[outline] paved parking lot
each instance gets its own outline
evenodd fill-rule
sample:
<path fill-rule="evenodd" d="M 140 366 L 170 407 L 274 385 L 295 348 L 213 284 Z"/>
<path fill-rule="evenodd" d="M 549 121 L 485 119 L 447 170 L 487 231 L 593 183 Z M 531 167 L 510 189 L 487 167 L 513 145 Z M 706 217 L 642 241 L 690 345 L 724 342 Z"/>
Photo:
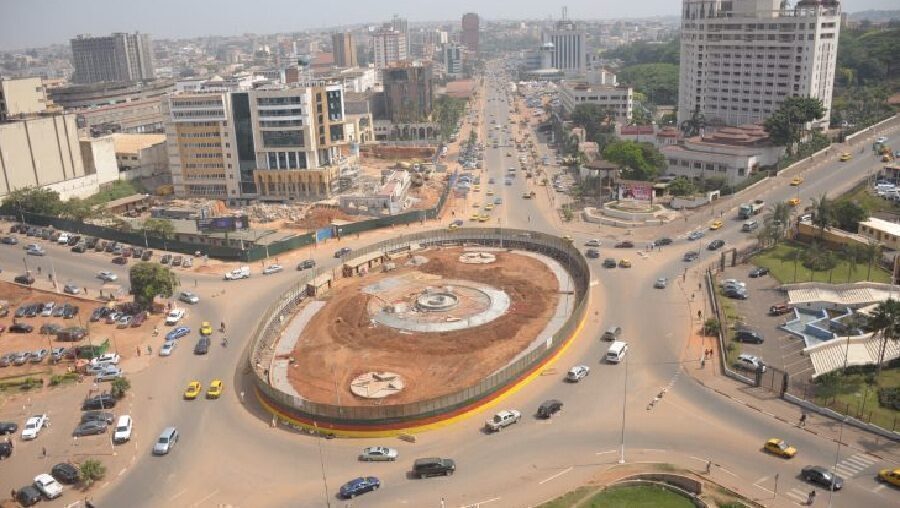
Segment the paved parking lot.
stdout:
<path fill-rule="evenodd" d="M 768 310 L 773 305 L 786 302 L 786 294 L 778 289 L 779 283 L 768 275 L 758 278 L 750 278 L 749 273 L 755 266 L 747 264 L 741 264 L 733 268 L 728 267 L 718 280 L 736 279 L 747 284 L 749 295 L 748 300 L 733 300 L 723 296 L 719 297 L 730 302 L 736 309 L 737 313 L 746 326 L 760 333 L 765 340 L 763 344 L 741 344 L 741 353 L 755 355 L 763 359 L 764 363 L 786 371 L 794 378 L 801 378 L 814 372 L 810 359 L 801 352 L 805 346 L 801 339 L 778 328 L 782 323 L 791 318 L 791 314 L 780 316 L 770 316 Z"/>

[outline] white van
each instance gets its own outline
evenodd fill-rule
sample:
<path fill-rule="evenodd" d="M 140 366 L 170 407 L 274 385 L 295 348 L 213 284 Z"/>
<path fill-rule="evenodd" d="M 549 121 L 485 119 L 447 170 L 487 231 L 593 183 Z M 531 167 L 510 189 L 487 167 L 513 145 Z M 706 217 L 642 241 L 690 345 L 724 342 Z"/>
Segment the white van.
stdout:
<path fill-rule="evenodd" d="M 742 231 L 745 232 L 750 232 L 757 229 L 759 226 L 758 222 L 755 220 L 751 220 L 744 222 L 742 226 Z"/>
<path fill-rule="evenodd" d="M 130 440 L 132 431 L 132 418 L 128 415 L 123 415 L 118 418 L 113 437 L 113 441 L 116 443 L 123 443 Z"/>
<path fill-rule="evenodd" d="M 612 363 L 619 363 L 626 355 L 628 350 L 628 346 L 627 342 L 615 341 L 610 346 L 605 358 L 607 362 Z"/>

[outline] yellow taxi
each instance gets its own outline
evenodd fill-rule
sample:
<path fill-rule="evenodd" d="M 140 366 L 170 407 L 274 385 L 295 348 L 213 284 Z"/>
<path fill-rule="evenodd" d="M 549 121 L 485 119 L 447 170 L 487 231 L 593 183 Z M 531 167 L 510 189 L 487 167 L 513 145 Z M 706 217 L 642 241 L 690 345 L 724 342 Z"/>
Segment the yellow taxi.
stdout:
<path fill-rule="evenodd" d="M 630 260 L 626 259 L 621 259 L 618 264 L 620 268 L 631 268 L 632 264 Z"/>
<path fill-rule="evenodd" d="M 716 230 L 720 229 L 723 225 L 723 221 L 719 219 L 716 219 L 710 224 L 709 229 L 712 230 Z"/>
<path fill-rule="evenodd" d="M 205 321 L 201 323 L 201 325 L 199 331 L 201 335 L 211 335 L 213 332 L 210 322 Z"/>
<path fill-rule="evenodd" d="M 201 382 L 197 381 L 191 381 L 188 385 L 184 393 L 184 398 L 188 400 L 192 400 L 196 399 L 199 394 L 202 390 Z"/>
<path fill-rule="evenodd" d="M 494 191 L 490 190 L 489 189 L 486 193 L 487 196 L 490 197 L 494 196 Z"/>
<path fill-rule="evenodd" d="M 846 152 L 841 154 L 840 159 L 841 162 L 846 162 L 853 158 L 851 153 Z"/>
<path fill-rule="evenodd" d="M 208 399 L 216 399 L 220 397 L 223 391 L 223 382 L 219 379 L 212 380 L 208 389 L 207 388 L 206 397 Z"/>
<path fill-rule="evenodd" d="M 889 484 L 895 486 L 900 487 L 900 469 L 881 469 L 878 474 L 878 480 Z"/>
<path fill-rule="evenodd" d="M 473 213 L 470 218 L 471 221 L 478 221 L 480 217 L 480 214 L 476 212 L 477 213 Z"/>
<path fill-rule="evenodd" d="M 804 180 L 805 179 L 801 176 L 795 176 L 791 181 L 790 185 L 793 186 L 798 186 L 802 184 Z"/>
<path fill-rule="evenodd" d="M 795 197 L 788 199 L 787 204 L 790 206 L 798 206 L 800 203 L 800 198 L 796 197 Z"/>
<path fill-rule="evenodd" d="M 474 193 L 475 192 L 480 192 L 480 186 L 478 185 L 474 185 L 472 189 Z"/>
<path fill-rule="evenodd" d="M 881 162 L 885 163 L 887 162 L 891 162 L 892 159 L 890 155 L 888 154 L 884 154 L 883 156 L 882 154 Z"/>
<path fill-rule="evenodd" d="M 565 235 L 561 238 L 567 242 L 571 244 L 574 242 L 573 238 L 569 235 Z"/>
<path fill-rule="evenodd" d="M 455 223 L 451 223 L 448 227 L 448 230 L 455 230 L 459 228 L 459 225 Z"/>
<path fill-rule="evenodd" d="M 790 446 L 781 439 L 773 438 L 767 441 L 764 446 L 765 451 L 774 455 L 785 458 L 792 458 L 796 455 L 797 449 L 791 446 Z"/>
<path fill-rule="evenodd" d="M 506 157 L 512 157 L 512 153 L 511 152 L 507 152 L 506 155 Z"/>
<path fill-rule="evenodd" d="M 489 214 L 481 214 L 478 220 L 479 222 L 483 223 L 488 221 L 490 217 Z"/>
<path fill-rule="evenodd" d="M 489 203 L 484 206 L 484 210 L 487 211 L 492 211 L 494 207 L 494 205 L 490 203 Z"/>

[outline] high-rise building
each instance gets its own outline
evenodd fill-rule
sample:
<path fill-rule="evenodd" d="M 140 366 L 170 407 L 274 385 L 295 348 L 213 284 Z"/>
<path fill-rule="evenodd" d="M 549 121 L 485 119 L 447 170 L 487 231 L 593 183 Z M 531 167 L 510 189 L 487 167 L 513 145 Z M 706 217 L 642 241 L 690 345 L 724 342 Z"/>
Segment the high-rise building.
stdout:
<path fill-rule="evenodd" d="M 34 78 L 11 79 L 0 79 L 0 123 L 10 118 L 43 112 L 47 110 L 48 102 L 45 90 L 41 78 L 33 77 Z"/>
<path fill-rule="evenodd" d="M 839 0 L 801 0 L 792 8 L 781 0 L 683 0 L 681 38 L 678 122 L 682 122 L 691 118 L 694 113 L 702 113 L 708 125 L 738 125 L 754 123 L 766 119 L 789 97 L 815 97 L 822 101 L 826 113 L 817 126 L 827 126 L 829 121 L 841 16 Z"/>
<path fill-rule="evenodd" d="M 401 17 L 396 13 L 389 24 L 385 24 L 385 28 L 390 28 L 395 31 L 404 34 L 406 43 L 406 51 L 409 56 L 410 52 L 410 33 L 407 19 Z"/>
<path fill-rule="evenodd" d="M 123 33 L 116 33 L 105 37 L 92 37 L 88 35 L 80 35 L 70 41 L 73 55 L 73 65 L 75 70 L 72 81 L 78 83 L 116 82 L 150 80 L 154 78 L 154 71 L 152 57 L 152 49 L 149 35 L 138 33 L 131 34 Z"/>
<path fill-rule="evenodd" d="M 343 85 L 314 82 L 227 91 L 179 93 L 169 97 L 164 106 L 170 118 L 167 126 L 169 159 L 175 194 L 182 197 L 207 197 L 235 202 L 257 199 L 269 201 L 292 201 L 330 197 L 337 188 L 341 170 L 347 164 L 351 144 L 358 141 L 353 125 L 343 114 Z"/>
<path fill-rule="evenodd" d="M 404 33 L 393 30 L 383 29 L 373 34 L 374 58 L 374 65 L 376 70 L 381 71 L 392 64 L 408 59 L 406 36 Z"/>
<path fill-rule="evenodd" d="M 463 49 L 460 45 L 453 43 L 448 43 L 443 46 L 442 51 L 442 59 L 446 75 L 451 78 L 460 78 L 463 74 Z"/>
<path fill-rule="evenodd" d="M 586 69 L 586 59 L 587 49 L 585 44 L 586 34 L 574 22 L 564 19 L 556 23 L 553 29 L 543 34 L 543 43 L 553 43 L 551 55 L 551 61 L 552 67 L 561 71 L 568 76 L 577 76 L 583 74 Z"/>
<path fill-rule="evenodd" d="M 358 67 L 357 49 L 354 35 L 349 32 L 332 33 L 332 50 L 334 58 L 334 65 L 341 67 Z"/>
<path fill-rule="evenodd" d="M 405 62 L 387 68 L 383 71 L 384 107 L 387 118 L 394 123 L 402 123 L 421 122 L 427 120 L 431 114 L 433 94 L 432 83 L 432 69 L 430 64 L 417 62 Z"/>
<path fill-rule="evenodd" d="M 479 50 L 479 36 L 480 22 L 478 14 L 469 12 L 462 17 L 462 42 L 469 51 L 476 52 Z"/>

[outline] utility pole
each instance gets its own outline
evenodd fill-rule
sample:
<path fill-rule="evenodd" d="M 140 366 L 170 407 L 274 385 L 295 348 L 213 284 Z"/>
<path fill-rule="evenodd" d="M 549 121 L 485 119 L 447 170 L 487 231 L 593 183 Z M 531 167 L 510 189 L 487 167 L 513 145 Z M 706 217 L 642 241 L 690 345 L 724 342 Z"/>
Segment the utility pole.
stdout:
<path fill-rule="evenodd" d="M 625 428 L 626 418 L 627 396 L 628 365 L 628 357 L 626 354 L 625 363 L 625 376 L 623 386 L 622 424 L 621 429 L 620 451 L 619 464 L 625 464 Z"/>

